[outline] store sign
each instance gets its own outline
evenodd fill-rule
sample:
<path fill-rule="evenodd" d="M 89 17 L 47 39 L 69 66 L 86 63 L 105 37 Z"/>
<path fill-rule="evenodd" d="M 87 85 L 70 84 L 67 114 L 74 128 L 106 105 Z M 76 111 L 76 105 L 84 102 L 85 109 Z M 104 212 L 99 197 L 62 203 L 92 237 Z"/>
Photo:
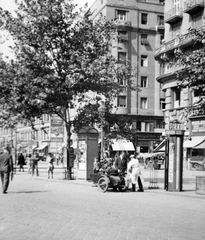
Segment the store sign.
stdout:
<path fill-rule="evenodd" d="M 184 124 L 178 121 L 172 121 L 174 122 L 169 122 L 169 130 L 183 130 L 184 128 Z"/>
<path fill-rule="evenodd" d="M 192 121 L 191 125 L 192 123 L 192 132 L 205 132 L 205 120 L 195 120 L 197 121 Z"/>

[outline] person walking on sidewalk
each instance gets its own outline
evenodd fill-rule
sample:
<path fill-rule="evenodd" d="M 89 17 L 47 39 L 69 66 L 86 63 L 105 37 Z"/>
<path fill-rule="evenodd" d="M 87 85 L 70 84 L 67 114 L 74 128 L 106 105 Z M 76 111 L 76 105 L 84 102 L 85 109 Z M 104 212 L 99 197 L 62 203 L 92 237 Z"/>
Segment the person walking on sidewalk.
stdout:
<path fill-rule="evenodd" d="M 31 158 L 31 154 L 28 154 L 26 158 L 26 161 L 28 169 L 28 172 L 30 175 L 32 167 L 31 164 L 32 166 Z"/>
<path fill-rule="evenodd" d="M 24 167 L 23 167 L 25 164 L 25 158 L 21 152 L 18 158 L 19 171 L 22 171 L 20 170 L 24 171 Z"/>
<path fill-rule="evenodd" d="M 39 176 L 38 163 L 39 159 L 37 154 L 34 154 L 31 161 L 32 163 L 32 176 L 34 176 L 34 173 L 36 169 L 36 176 Z"/>
<path fill-rule="evenodd" d="M 139 153 L 134 154 L 136 155 L 132 155 L 130 156 L 131 160 L 128 164 L 128 171 L 130 174 L 130 178 L 132 185 L 132 191 L 135 192 L 136 188 L 136 182 L 138 182 L 139 189 L 138 192 L 144 192 L 144 191 L 142 183 L 142 174 L 141 172 L 138 157 L 139 159 Z"/>
<path fill-rule="evenodd" d="M 48 168 L 48 179 L 50 178 L 50 174 L 52 179 L 53 177 L 54 163 L 54 158 L 52 153 L 49 153 L 46 160 L 47 160 Z"/>
<path fill-rule="evenodd" d="M 13 176 L 13 160 L 11 155 L 10 152 L 9 148 L 5 148 L 2 154 L 0 154 L 0 175 L 2 183 L 3 194 L 6 194 L 9 184 L 10 173 L 11 175 L 11 180 Z"/>

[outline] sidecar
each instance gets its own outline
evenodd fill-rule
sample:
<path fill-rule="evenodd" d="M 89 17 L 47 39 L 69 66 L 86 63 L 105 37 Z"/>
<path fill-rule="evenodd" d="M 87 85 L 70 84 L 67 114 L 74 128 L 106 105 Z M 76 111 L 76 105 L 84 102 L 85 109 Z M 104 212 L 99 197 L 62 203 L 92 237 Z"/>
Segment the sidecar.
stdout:
<path fill-rule="evenodd" d="M 125 176 L 115 176 L 103 174 L 98 179 L 97 185 L 99 190 L 103 192 L 109 191 L 107 190 L 110 188 L 117 190 L 115 189 L 117 189 L 122 192 L 127 190 L 127 187 L 126 180 Z"/>

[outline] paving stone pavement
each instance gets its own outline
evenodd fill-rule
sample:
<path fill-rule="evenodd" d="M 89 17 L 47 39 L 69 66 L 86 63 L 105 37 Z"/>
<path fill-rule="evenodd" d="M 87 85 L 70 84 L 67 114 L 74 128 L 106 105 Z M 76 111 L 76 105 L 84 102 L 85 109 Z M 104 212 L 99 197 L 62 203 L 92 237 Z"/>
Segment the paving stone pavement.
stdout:
<path fill-rule="evenodd" d="M 0 240 L 48 240 L 65 240 L 145 240 L 191 240 L 195 239 L 200 240 L 205 239 L 205 230 L 204 226 L 205 218 L 205 196 L 196 194 L 191 188 L 194 183 L 186 185 L 187 191 L 174 193 L 163 191 L 163 183 L 159 183 L 160 189 L 147 190 L 149 183 L 145 181 L 145 192 L 141 193 L 138 192 L 134 193 L 128 191 L 124 193 L 111 191 L 104 193 L 100 192 L 96 187 L 92 187 L 92 183 L 82 180 L 62 180 L 61 175 L 54 175 L 54 179 L 47 179 L 46 173 L 40 172 L 40 177 L 32 176 L 26 172 L 17 172 L 9 187 L 8 194 L 0 194 Z M 149 172 L 144 172 L 145 177 Z"/>

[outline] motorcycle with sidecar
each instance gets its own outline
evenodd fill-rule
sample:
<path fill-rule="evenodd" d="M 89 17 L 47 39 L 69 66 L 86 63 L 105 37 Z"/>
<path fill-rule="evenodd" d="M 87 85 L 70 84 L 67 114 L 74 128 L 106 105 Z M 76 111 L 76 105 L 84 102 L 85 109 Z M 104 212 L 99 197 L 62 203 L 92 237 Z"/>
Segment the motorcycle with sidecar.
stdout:
<path fill-rule="evenodd" d="M 105 172 L 99 176 L 97 183 L 97 186 L 100 191 L 105 192 L 109 190 L 107 189 L 112 189 L 117 190 L 117 189 L 122 192 L 126 191 L 127 189 L 126 173 L 121 172 L 119 173 L 112 173 L 108 171 Z"/>

